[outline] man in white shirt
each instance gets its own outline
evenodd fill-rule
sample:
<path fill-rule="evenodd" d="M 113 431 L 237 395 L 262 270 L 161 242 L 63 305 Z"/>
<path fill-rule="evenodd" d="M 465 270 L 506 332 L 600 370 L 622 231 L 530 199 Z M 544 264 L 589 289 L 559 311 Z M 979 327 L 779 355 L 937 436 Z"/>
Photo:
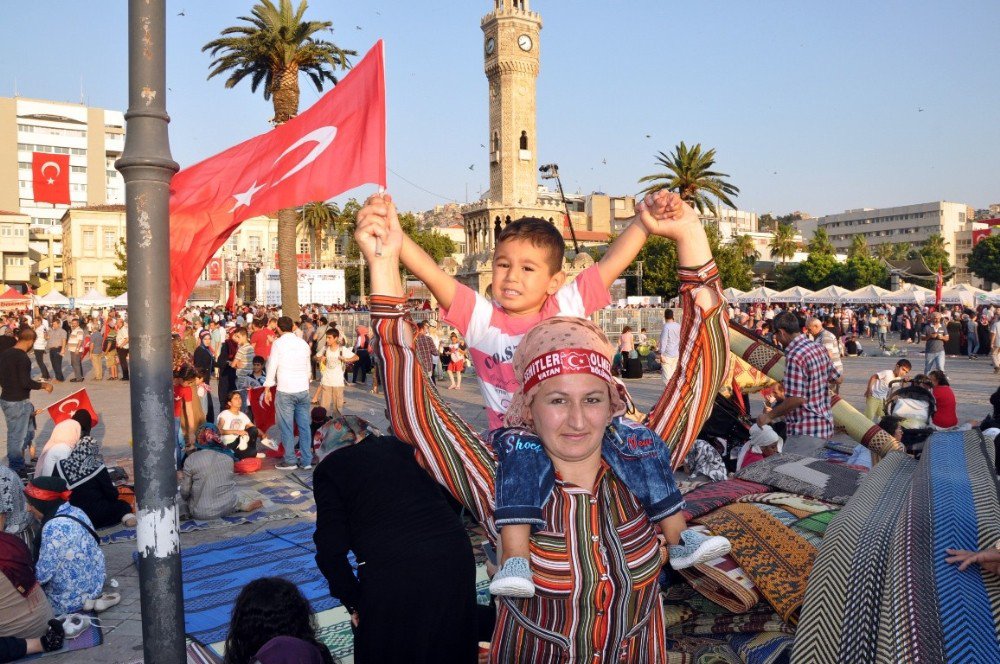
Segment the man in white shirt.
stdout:
<path fill-rule="evenodd" d="M 911 363 L 905 359 L 900 359 L 894 368 L 877 372 L 870 377 L 865 394 L 866 402 L 865 414 L 867 418 L 877 423 L 885 414 L 885 403 L 888 396 L 891 382 L 905 377 L 910 371 L 912 367 Z"/>
<path fill-rule="evenodd" d="M 665 322 L 659 340 L 660 357 L 662 378 L 666 384 L 675 371 L 678 363 L 679 355 L 680 325 L 674 321 L 673 309 L 667 308 L 664 313 Z"/>
<path fill-rule="evenodd" d="M 47 381 L 51 378 L 45 362 L 45 357 L 47 345 L 47 321 L 43 318 L 39 317 L 33 324 L 36 336 L 32 346 L 35 360 L 40 370 L 43 380 Z"/>
<path fill-rule="evenodd" d="M 806 329 L 812 339 L 824 346 L 834 366 L 842 376 L 843 372 L 843 364 L 841 356 L 839 341 L 836 336 L 830 330 L 826 329 L 818 318 L 810 318 L 807 322 Z M 843 381 L 842 377 L 835 382 L 831 382 L 830 387 L 832 392 L 837 393 L 839 390 L 839 384 Z"/>
<path fill-rule="evenodd" d="M 70 324 L 71 330 L 67 341 L 66 348 L 70 355 L 71 365 L 75 376 L 69 382 L 82 382 L 84 379 L 82 364 L 82 357 L 84 341 L 87 335 L 85 329 L 81 327 L 79 318 L 70 318 Z"/>
<path fill-rule="evenodd" d="M 295 470 L 300 463 L 303 470 L 312 469 L 312 455 L 310 422 L 310 399 L 311 355 L 309 345 L 293 332 L 293 320 L 283 315 L 277 322 L 279 336 L 273 343 L 268 361 L 264 388 L 276 386 L 275 411 L 284 447 L 284 461 L 275 467 L 279 470 Z M 296 462 L 296 440 L 293 435 L 293 422 L 298 428 L 299 463 Z M 265 393 L 265 402 L 271 403 L 271 393 L 269 389 Z"/>

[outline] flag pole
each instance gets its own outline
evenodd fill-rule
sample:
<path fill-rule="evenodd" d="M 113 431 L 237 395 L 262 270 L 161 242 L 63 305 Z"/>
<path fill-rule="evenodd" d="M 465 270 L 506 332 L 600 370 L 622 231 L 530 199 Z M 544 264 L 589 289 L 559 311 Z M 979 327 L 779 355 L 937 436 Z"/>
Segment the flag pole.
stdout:
<path fill-rule="evenodd" d="M 165 71 L 166 0 L 129 0 L 128 22 L 129 76 L 129 102 L 125 151 L 116 164 L 125 181 L 129 299 L 128 309 L 131 340 L 131 425 L 137 501 L 137 538 L 144 661 L 148 664 L 183 664 L 186 660 L 177 499 L 174 421 L 172 410 L 172 370 L 169 259 L 169 185 L 178 167 L 169 151 Z"/>

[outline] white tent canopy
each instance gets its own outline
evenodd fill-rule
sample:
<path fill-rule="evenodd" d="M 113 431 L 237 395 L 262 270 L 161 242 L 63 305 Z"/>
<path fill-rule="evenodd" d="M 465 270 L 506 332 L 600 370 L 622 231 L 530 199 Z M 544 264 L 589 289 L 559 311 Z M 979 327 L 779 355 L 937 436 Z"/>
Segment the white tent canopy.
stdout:
<path fill-rule="evenodd" d="M 802 303 L 807 296 L 813 295 L 813 292 L 800 286 L 795 286 L 775 294 L 770 298 L 770 302 L 793 303 Z"/>
<path fill-rule="evenodd" d="M 891 292 L 882 298 L 882 303 L 897 304 L 917 304 L 922 305 L 928 302 L 933 303 L 935 296 L 935 292 L 929 289 L 913 284 L 905 284 L 899 290 Z"/>
<path fill-rule="evenodd" d="M 45 296 L 35 296 L 36 305 L 45 306 L 67 306 L 70 304 L 70 300 L 60 292 L 52 288 Z"/>
<path fill-rule="evenodd" d="M 126 292 L 119 295 L 112 300 L 111 303 L 112 306 L 127 306 L 128 304 L 127 292 Z"/>
<path fill-rule="evenodd" d="M 851 292 L 841 286 L 831 285 L 812 294 L 805 297 L 805 302 L 812 303 L 829 303 L 840 304 L 845 296 Z"/>
<path fill-rule="evenodd" d="M 942 304 L 958 304 L 970 308 L 976 306 L 978 296 L 987 292 L 968 284 L 961 284 L 943 290 L 941 300 Z"/>
<path fill-rule="evenodd" d="M 842 297 L 841 302 L 846 303 L 876 303 L 883 302 L 885 297 L 891 294 L 891 291 L 874 285 L 869 285 L 854 291 L 847 293 Z M 830 288 L 838 288 L 834 286 Z"/>
<path fill-rule="evenodd" d="M 996 304 L 1000 305 L 1000 287 L 987 293 L 984 299 L 983 304 Z"/>
<path fill-rule="evenodd" d="M 724 290 L 723 295 L 726 300 L 730 302 L 736 302 L 740 296 L 744 294 L 744 292 L 738 289 L 730 287 Z"/>
<path fill-rule="evenodd" d="M 80 298 L 76 298 L 75 305 L 78 307 L 94 307 L 107 306 L 112 302 L 112 298 L 102 295 L 94 289 L 92 288 Z"/>
<path fill-rule="evenodd" d="M 752 303 L 769 303 L 772 296 L 777 295 L 777 292 L 772 289 L 762 286 L 747 292 L 739 296 L 736 301 L 743 304 Z"/>

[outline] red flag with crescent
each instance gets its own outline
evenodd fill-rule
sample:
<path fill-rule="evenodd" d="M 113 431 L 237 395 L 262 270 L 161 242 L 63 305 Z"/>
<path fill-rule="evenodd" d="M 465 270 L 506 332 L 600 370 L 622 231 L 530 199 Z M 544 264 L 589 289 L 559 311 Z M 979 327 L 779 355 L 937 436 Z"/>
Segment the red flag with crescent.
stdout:
<path fill-rule="evenodd" d="M 98 421 L 98 417 L 85 388 L 79 390 L 56 402 L 47 407 L 48 412 L 54 423 L 58 423 L 70 418 L 77 410 L 86 410 L 90 412 L 93 424 L 95 427 Z"/>
<path fill-rule="evenodd" d="M 938 309 L 940 308 L 942 298 L 943 280 L 943 273 L 941 263 L 939 266 L 938 273 L 936 277 L 935 300 L 935 308 Z"/>
<path fill-rule="evenodd" d="M 382 41 L 378 42 L 341 82 L 306 111 L 282 125 L 179 172 L 172 180 L 170 206 L 171 315 L 178 315 L 208 261 L 244 219 L 315 201 L 326 201 L 350 189 L 366 184 L 386 185 L 385 133 L 385 89 Z"/>
<path fill-rule="evenodd" d="M 248 395 L 254 420 L 255 427 L 264 435 L 276 423 L 276 418 L 273 398 L 270 404 L 267 404 L 264 399 L 265 390 L 270 390 L 274 398 L 275 387 L 266 388 L 262 387 L 249 388 Z"/>
<path fill-rule="evenodd" d="M 35 202 L 43 202 L 55 204 L 70 204 L 70 167 L 68 154 L 53 154 L 33 152 L 32 172 L 33 198 Z"/>

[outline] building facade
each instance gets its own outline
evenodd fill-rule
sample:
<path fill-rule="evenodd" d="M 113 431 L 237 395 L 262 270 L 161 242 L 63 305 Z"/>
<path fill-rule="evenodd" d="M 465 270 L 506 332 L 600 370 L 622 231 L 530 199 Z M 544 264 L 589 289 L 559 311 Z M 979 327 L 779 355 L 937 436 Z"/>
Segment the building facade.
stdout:
<path fill-rule="evenodd" d="M 68 207 L 82 207 L 124 203 L 124 181 L 114 167 L 124 148 L 125 120 L 121 112 L 75 104 L 14 97 L 0 98 L 0 209 L 15 210 L 30 217 L 31 228 L 42 228 L 50 232 L 60 232 L 61 220 Z M 71 171 L 69 177 L 71 202 L 69 206 L 33 202 L 32 153 L 68 154 Z"/>
<path fill-rule="evenodd" d="M 9 287 L 13 287 L 23 293 L 30 282 L 29 233 L 30 218 L 26 215 L 12 211 L 0 211 L 0 286 L 0 290 L 5 290 Z"/>
<path fill-rule="evenodd" d="M 81 297 L 92 289 L 103 295 L 107 294 L 106 279 L 121 276 L 121 272 L 117 267 L 118 257 L 116 249 L 120 240 L 126 238 L 126 214 L 124 205 L 107 205 L 71 208 L 65 211 L 61 220 L 62 231 L 64 295 L 71 298 Z"/>
<path fill-rule="evenodd" d="M 29 256 L 32 272 L 30 276 L 32 289 L 40 296 L 47 295 L 52 289 L 62 293 L 64 289 L 63 273 L 62 229 L 61 226 L 49 229 L 38 227 L 29 229 Z"/>

